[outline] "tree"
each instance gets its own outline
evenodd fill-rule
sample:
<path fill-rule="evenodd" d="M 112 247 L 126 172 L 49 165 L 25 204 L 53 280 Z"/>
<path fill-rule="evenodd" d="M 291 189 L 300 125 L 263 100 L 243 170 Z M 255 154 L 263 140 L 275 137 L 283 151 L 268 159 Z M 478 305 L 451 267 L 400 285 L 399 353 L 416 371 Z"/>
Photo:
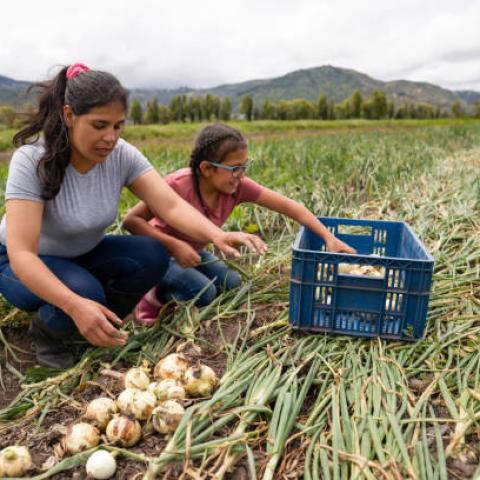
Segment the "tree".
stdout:
<path fill-rule="evenodd" d="M 356 90 L 353 94 L 351 100 L 351 117 L 354 118 L 361 118 L 362 114 L 362 110 L 363 98 L 361 93 L 360 90 Z"/>
<path fill-rule="evenodd" d="M 480 118 L 480 97 L 479 97 L 476 102 L 476 107 L 475 116 L 478 118 Z"/>
<path fill-rule="evenodd" d="M 172 97 L 169 103 L 169 117 L 175 122 L 181 122 L 182 120 L 182 110 L 181 97 L 179 96 L 176 96 Z"/>
<path fill-rule="evenodd" d="M 231 117 L 231 109 L 232 109 L 231 105 L 231 101 L 229 97 L 224 97 L 221 102 L 220 113 L 220 117 L 222 121 L 229 121 Z"/>
<path fill-rule="evenodd" d="M 146 124 L 155 124 L 159 122 L 159 107 L 158 102 L 156 98 L 155 98 L 148 102 L 147 101 L 147 106 L 146 108 L 144 120 Z"/>
<path fill-rule="evenodd" d="M 158 110 L 158 118 L 159 118 L 158 122 L 162 124 L 168 124 L 170 121 L 170 113 L 168 107 L 164 105 L 159 105 Z"/>
<path fill-rule="evenodd" d="M 387 118 L 392 119 L 394 118 L 395 112 L 395 105 L 393 101 L 389 101 L 387 104 Z"/>
<path fill-rule="evenodd" d="M 464 111 L 461 102 L 457 100 L 452 105 L 451 109 L 453 116 L 457 118 L 462 116 L 464 115 Z"/>
<path fill-rule="evenodd" d="M 387 113 L 387 101 L 386 96 L 384 92 L 380 90 L 375 90 L 372 95 L 373 113 L 373 118 L 380 119 L 386 117 Z"/>
<path fill-rule="evenodd" d="M 276 105 L 272 102 L 268 100 L 265 100 L 262 107 L 261 114 L 261 118 L 266 119 L 276 119 L 277 117 L 277 109 Z"/>
<path fill-rule="evenodd" d="M 328 109 L 329 111 L 328 103 L 326 95 L 322 93 L 319 98 L 318 103 L 318 118 L 324 120 L 328 119 Z"/>
<path fill-rule="evenodd" d="M 253 101 L 251 96 L 245 96 L 241 98 L 240 107 L 240 113 L 242 113 L 248 121 L 252 121 L 253 111 Z"/>
<path fill-rule="evenodd" d="M 139 100 L 135 98 L 132 101 L 130 108 L 129 116 L 134 125 L 141 124 L 143 115 L 142 107 Z"/>

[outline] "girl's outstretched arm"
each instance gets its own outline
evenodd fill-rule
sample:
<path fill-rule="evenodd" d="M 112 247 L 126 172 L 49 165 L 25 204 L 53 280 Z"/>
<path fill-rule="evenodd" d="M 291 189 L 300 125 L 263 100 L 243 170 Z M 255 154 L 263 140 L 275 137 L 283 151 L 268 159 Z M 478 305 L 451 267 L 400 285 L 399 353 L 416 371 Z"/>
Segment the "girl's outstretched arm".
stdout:
<path fill-rule="evenodd" d="M 325 241 L 328 251 L 335 252 L 355 253 L 355 250 L 337 238 L 303 205 L 285 196 L 267 188 L 263 187 L 260 195 L 254 203 L 287 216 L 298 222 L 298 223 L 307 227 L 319 236 Z"/>

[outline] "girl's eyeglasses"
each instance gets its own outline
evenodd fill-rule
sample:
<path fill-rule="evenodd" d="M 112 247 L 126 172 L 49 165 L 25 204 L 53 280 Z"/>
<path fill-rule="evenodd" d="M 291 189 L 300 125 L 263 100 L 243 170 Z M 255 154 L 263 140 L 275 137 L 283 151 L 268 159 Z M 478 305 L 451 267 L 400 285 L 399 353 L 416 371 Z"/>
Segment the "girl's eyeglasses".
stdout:
<path fill-rule="evenodd" d="M 251 160 L 248 160 L 244 165 L 238 166 L 231 166 L 211 161 L 208 161 L 208 163 L 218 168 L 224 169 L 230 171 L 232 175 L 232 177 L 237 179 L 242 177 L 247 170 L 250 166 L 251 164 Z"/>

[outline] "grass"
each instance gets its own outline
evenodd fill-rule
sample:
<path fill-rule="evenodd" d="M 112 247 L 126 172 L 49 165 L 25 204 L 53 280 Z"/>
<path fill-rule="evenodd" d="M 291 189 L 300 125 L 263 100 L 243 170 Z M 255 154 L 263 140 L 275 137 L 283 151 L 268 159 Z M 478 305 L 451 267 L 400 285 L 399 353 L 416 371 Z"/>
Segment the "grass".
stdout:
<path fill-rule="evenodd" d="M 120 362 L 138 365 L 144 360 L 152 363 L 179 344 L 190 341 L 204 347 L 212 336 L 220 340 L 215 355 L 224 355 L 225 374 L 213 397 L 193 403 L 177 430 L 159 454 L 148 457 L 147 479 L 160 473 L 174 479 L 172 461 L 181 460 L 185 471 L 194 472 L 197 478 L 223 478 L 244 457 L 252 478 L 393 478 L 475 478 L 480 456 L 478 420 L 480 416 L 480 241 L 479 122 L 422 124 L 414 128 L 340 129 L 333 135 L 299 137 L 295 134 L 251 137 L 250 152 L 255 161 L 251 177 L 304 203 L 316 214 L 407 221 L 435 257 L 434 281 L 425 338 L 413 344 L 324 335 L 298 335 L 290 331 L 287 321 L 290 250 L 297 227 L 285 218 L 253 206 L 238 206 L 226 228 L 244 229 L 253 223 L 269 244 L 269 252 L 262 260 L 246 254 L 238 265 L 244 276 L 244 287 L 224 295 L 200 311 L 186 304 L 150 331 L 131 326 L 129 346 L 113 350 L 112 368 Z M 0 419 L 7 425 L 27 413 L 35 419 L 81 389 L 85 375 L 95 377 L 107 352 L 94 348 L 68 374 L 23 381 L 22 395 L 0 413 Z M 184 141 L 159 143 L 147 136 L 138 143 L 162 174 L 186 165 L 190 145 Z M 240 321 L 235 338 L 224 338 L 224 327 Z M 126 192 L 121 199 L 121 214 L 136 200 Z M 65 469 L 84 463 L 85 457 L 72 458 Z M 12 313 L 5 304 L 4 316 Z"/>

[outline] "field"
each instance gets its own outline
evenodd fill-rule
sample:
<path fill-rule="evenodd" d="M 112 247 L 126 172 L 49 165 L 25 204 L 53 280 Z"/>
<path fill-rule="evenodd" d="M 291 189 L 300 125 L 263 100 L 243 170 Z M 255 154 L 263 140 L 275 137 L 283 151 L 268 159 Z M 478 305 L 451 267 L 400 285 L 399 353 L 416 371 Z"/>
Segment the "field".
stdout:
<path fill-rule="evenodd" d="M 61 373 L 35 367 L 25 329 L 30 316 L 1 302 L 0 331 L 0 449 L 13 443 L 28 445 L 37 468 L 30 478 L 84 478 L 84 464 L 89 452 L 66 457 L 58 446 L 61 435 L 59 425 L 68 425 L 81 417 L 86 401 L 100 395 L 114 396 L 122 389 L 118 381 L 101 373 L 106 368 L 122 371 L 133 365 L 153 365 L 169 352 L 180 351 L 211 366 L 222 379 L 213 397 L 188 402 L 187 415 L 170 439 L 150 432 L 133 448 L 106 447 L 118 455 L 117 478 L 214 479 L 455 479 L 480 478 L 480 121 L 404 122 L 300 122 L 236 124 L 249 136 L 250 154 L 254 161 L 250 177 L 301 202 L 319 215 L 407 221 L 435 258 L 434 280 L 424 340 L 413 343 L 292 332 L 288 325 L 290 251 L 298 226 L 286 218 L 250 205 L 237 208 L 225 228 L 255 231 L 270 245 L 263 258 L 247 253 L 235 264 L 244 279 L 242 288 L 219 297 L 213 304 L 200 310 L 186 303 L 165 314 L 161 322 L 150 330 L 129 323 L 130 341 L 124 349 L 85 349 L 74 369 Z M 187 163 L 190 146 L 199 125 L 128 128 L 124 136 L 143 150 L 163 175 Z M 136 201 L 127 191 L 122 197 L 121 214 Z M 6 150 L 12 131 L 0 132 L 0 150 Z M 50 457 L 50 468 L 43 471 L 39 468 Z M 111 231 L 120 232 L 120 218 Z M 3 185 L 7 166 L 0 169 Z"/>

